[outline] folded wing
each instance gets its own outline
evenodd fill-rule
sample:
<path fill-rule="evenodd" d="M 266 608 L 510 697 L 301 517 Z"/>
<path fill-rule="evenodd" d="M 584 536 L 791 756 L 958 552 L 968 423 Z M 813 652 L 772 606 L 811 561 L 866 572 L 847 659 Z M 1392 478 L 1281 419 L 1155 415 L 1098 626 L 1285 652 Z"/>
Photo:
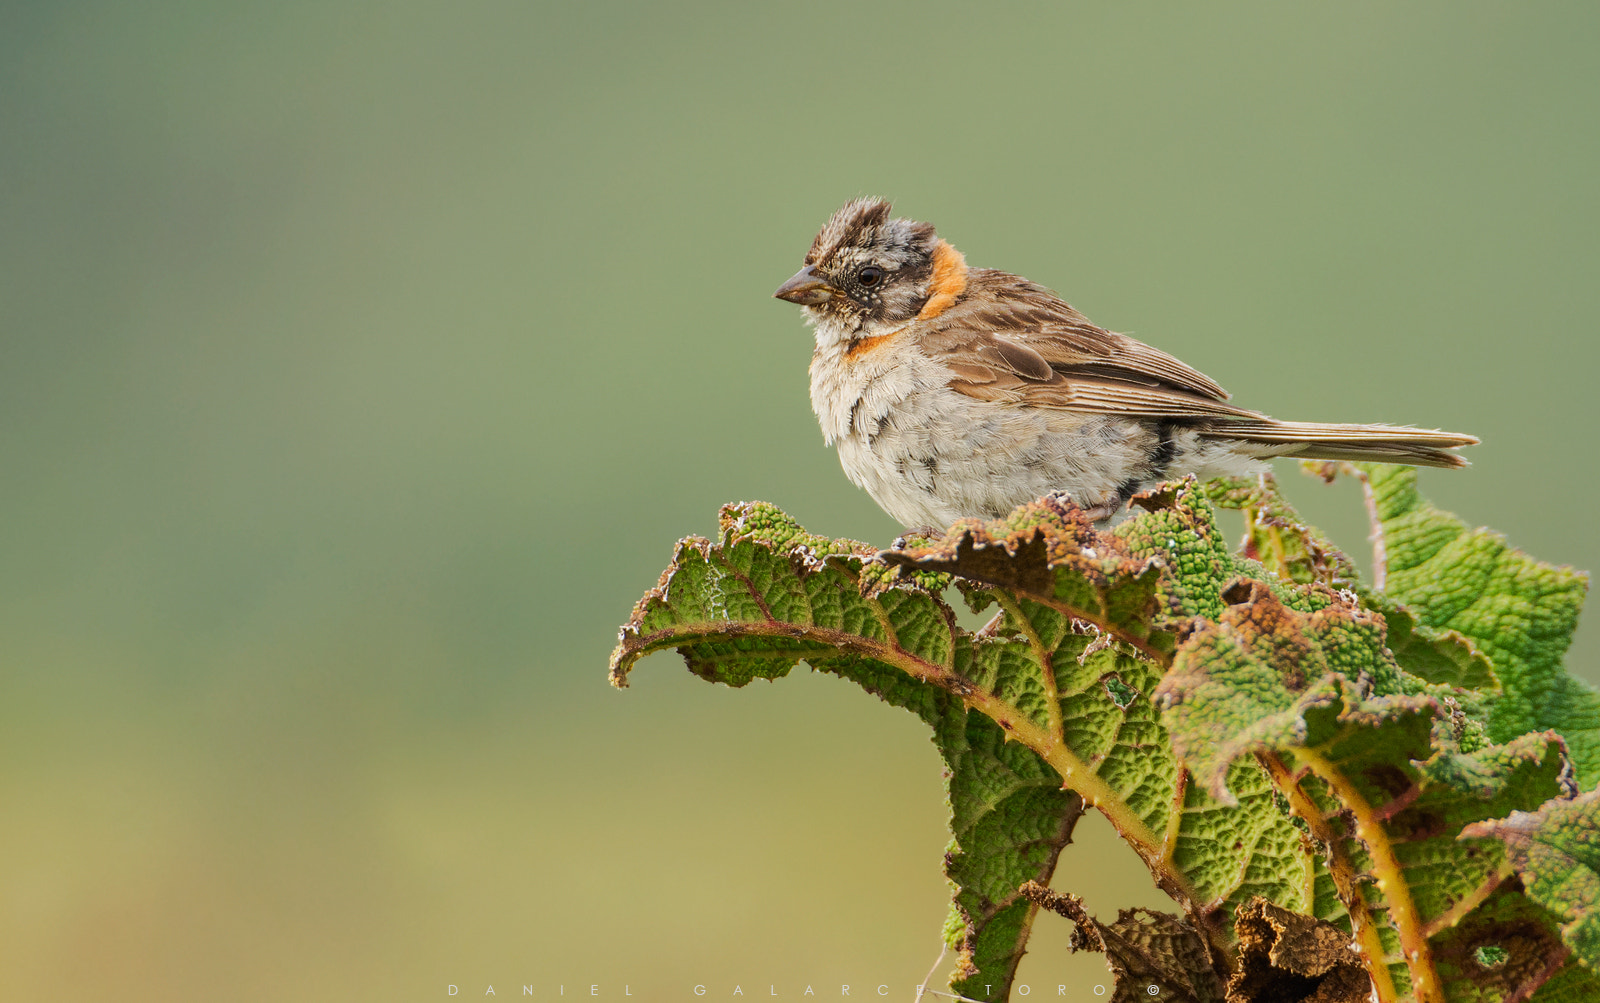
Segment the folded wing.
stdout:
<path fill-rule="evenodd" d="M 949 365 L 951 389 L 976 399 L 1035 407 L 1170 421 L 1195 426 L 1200 432 L 1255 444 L 1261 456 L 1280 455 L 1319 459 L 1367 460 L 1447 467 L 1465 466 L 1466 461 L 1449 449 L 1479 442 L 1470 435 L 1401 426 L 1285 422 L 1227 403 L 1228 394 L 1218 384 L 1175 358 L 1134 339 L 1099 328 L 1046 289 L 1005 273 L 973 268 L 971 294 L 941 314 L 921 341 L 925 351 Z"/>

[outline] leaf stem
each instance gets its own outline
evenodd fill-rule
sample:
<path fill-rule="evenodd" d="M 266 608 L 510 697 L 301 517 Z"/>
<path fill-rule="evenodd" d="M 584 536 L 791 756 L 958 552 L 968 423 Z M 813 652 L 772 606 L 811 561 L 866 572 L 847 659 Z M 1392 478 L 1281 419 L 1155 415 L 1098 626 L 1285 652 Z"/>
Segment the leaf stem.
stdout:
<path fill-rule="evenodd" d="M 1274 548 L 1278 577 L 1285 583 L 1293 582 L 1292 574 L 1288 564 L 1288 559 L 1286 547 L 1281 529 L 1277 524 L 1269 524 L 1268 529 L 1268 534 Z"/>
<path fill-rule="evenodd" d="M 1191 777 L 1189 770 L 1180 765 L 1166 832 L 1163 839 L 1162 851 L 1164 859 L 1172 861 L 1181 832 L 1188 787 Z"/>
<path fill-rule="evenodd" d="M 1301 787 L 1296 776 L 1276 753 L 1259 753 L 1258 759 L 1288 801 L 1292 812 L 1308 824 L 1313 837 L 1325 846 L 1327 867 L 1351 920 L 1353 938 L 1359 947 L 1375 989 L 1377 1003 L 1393 1003 L 1399 999 L 1385 959 L 1385 953 L 1377 927 L 1364 897 L 1353 866 L 1324 815 Z"/>
<path fill-rule="evenodd" d="M 1382 593 L 1386 588 L 1387 566 L 1387 553 L 1385 531 L 1370 478 L 1366 471 L 1350 463 L 1340 463 L 1342 471 L 1356 478 L 1361 485 L 1364 503 L 1371 529 L 1368 540 L 1372 543 L 1373 565 L 1373 588 Z"/>
<path fill-rule="evenodd" d="M 1092 624 L 1102 632 L 1126 643 L 1164 669 L 1170 666 L 1173 655 L 1154 646 L 1146 639 L 1142 639 L 1114 625 L 1108 617 L 1097 615 L 1067 603 L 1040 595 L 1030 595 L 1030 598 L 1068 617 Z"/>
<path fill-rule="evenodd" d="M 1307 747 L 1292 750 L 1299 762 L 1325 783 L 1338 801 L 1351 811 L 1357 836 L 1368 848 L 1379 892 L 1387 903 L 1390 920 L 1399 935 L 1403 957 L 1411 977 L 1412 993 L 1420 1003 L 1446 1003 L 1441 984 L 1435 969 L 1429 944 L 1406 879 L 1391 842 L 1373 808 L 1346 775 L 1320 753 Z"/>
<path fill-rule="evenodd" d="M 769 621 L 704 621 L 677 625 L 645 636 L 626 638 L 613 655 L 613 685 L 625 685 L 626 671 L 636 659 L 651 652 L 703 640 L 760 636 L 778 636 L 867 657 L 898 668 L 916 679 L 948 691 L 998 724 L 1009 738 L 1022 742 L 1062 776 L 1063 788 L 1076 792 L 1086 804 L 1100 811 L 1147 864 L 1160 888 L 1187 902 L 1197 901 L 1192 883 L 1164 854 L 1163 839 L 1155 834 L 1112 787 L 1065 745 L 1059 730 L 1053 734 L 1012 705 L 983 690 L 949 668 L 918 657 L 895 644 L 870 639 L 842 630 Z M 824 654 L 820 651 L 794 651 L 795 660 Z"/>
<path fill-rule="evenodd" d="M 1424 926 L 1422 932 L 1425 937 L 1431 937 L 1454 926 L 1486 900 L 1508 878 L 1516 872 L 1510 860 L 1504 860 L 1496 871 L 1492 872 L 1484 882 L 1456 902 L 1451 908 L 1440 914 Z"/>
<path fill-rule="evenodd" d="M 1165 853 L 1165 839 L 1156 835 L 1134 811 L 1129 803 L 1067 746 L 1059 730 L 1052 734 L 1010 704 L 974 686 L 951 671 L 934 665 L 897 647 L 883 646 L 875 657 L 916 677 L 957 692 L 968 706 L 973 707 L 998 724 L 1008 736 L 1022 742 L 1062 776 L 1063 788 L 1077 793 L 1087 807 L 1098 809 L 1147 865 L 1160 888 L 1187 905 L 1198 905 L 1198 897 L 1192 883 Z"/>
<path fill-rule="evenodd" d="M 913 1003 L 920 1003 L 925 995 L 932 994 L 936 991 L 928 990 L 928 986 L 936 976 L 942 962 L 949 952 L 949 948 L 941 936 L 941 951 L 918 987 Z"/>

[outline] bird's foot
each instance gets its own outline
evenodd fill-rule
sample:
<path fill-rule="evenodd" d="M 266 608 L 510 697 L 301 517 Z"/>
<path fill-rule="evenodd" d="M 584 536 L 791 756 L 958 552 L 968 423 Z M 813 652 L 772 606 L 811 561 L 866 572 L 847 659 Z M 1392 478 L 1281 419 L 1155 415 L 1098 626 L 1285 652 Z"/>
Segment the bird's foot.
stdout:
<path fill-rule="evenodd" d="M 903 534 L 895 539 L 891 545 L 891 550 L 905 550 L 918 540 L 930 542 L 940 539 L 943 535 L 942 531 L 930 526 L 926 526 L 914 529 L 909 529 Z"/>
<path fill-rule="evenodd" d="M 1091 522 L 1098 523 L 1111 519 L 1124 508 L 1124 503 L 1117 501 L 1098 505 L 1081 509 Z"/>

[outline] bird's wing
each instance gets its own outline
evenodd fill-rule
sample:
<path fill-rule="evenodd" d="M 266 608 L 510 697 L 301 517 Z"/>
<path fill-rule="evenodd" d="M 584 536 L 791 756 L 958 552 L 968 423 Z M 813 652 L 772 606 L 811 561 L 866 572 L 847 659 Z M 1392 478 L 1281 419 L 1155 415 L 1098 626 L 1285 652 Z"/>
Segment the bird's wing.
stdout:
<path fill-rule="evenodd" d="M 1045 288 L 1005 273 L 973 268 L 966 296 L 936 317 L 920 340 L 924 351 L 948 365 L 954 374 L 951 388 L 976 398 L 1074 410 L 1172 417 L 1255 419 L 1261 415 L 1225 403 L 1229 395 L 1215 382 L 1175 358 L 1134 339 L 1099 328 Z"/>
<path fill-rule="evenodd" d="M 1154 389 L 1166 389 L 1214 401 L 1227 401 L 1228 393 L 1214 381 L 1174 357 L 1134 339 L 1098 327 L 1050 291 L 1015 275 L 988 269 L 970 269 L 966 295 L 931 321 L 922 341 L 926 350 L 937 356 L 976 353 L 981 356 L 1002 355 L 1000 362 L 1027 357 L 1015 374 L 1042 383 L 1052 378 L 1039 367 L 1041 363 L 1057 376 L 1129 383 Z M 1011 347 L 995 348 L 988 342 L 1002 342 Z"/>

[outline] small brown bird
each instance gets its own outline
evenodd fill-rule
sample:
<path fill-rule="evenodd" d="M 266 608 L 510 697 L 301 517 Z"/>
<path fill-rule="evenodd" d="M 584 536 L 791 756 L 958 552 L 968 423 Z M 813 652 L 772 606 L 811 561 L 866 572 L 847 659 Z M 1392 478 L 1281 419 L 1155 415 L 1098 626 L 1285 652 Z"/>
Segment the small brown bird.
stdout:
<path fill-rule="evenodd" d="M 1470 435 L 1396 426 L 1285 422 L 1232 405 L 1220 385 L 1173 357 L 1126 336 L 1100 329 L 1046 288 L 999 270 L 974 268 L 927 223 L 890 217 L 891 205 L 882 199 L 863 198 L 846 203 L 818 232 L 800 270 L 773 295 L 800 305 L 815 330 L 810 396 L 827 444 L 836 445 L 846 474 L 890 515 L 907 527 L 944 526 L 962 517 L 994 518 L 1047 493 L 1064 492 L 1098 519 L 1108 518 L 1145 486 L 1189 473 L 1202 477 L 1261 473 L 1271 457 L 1374 461 L 1443 467 L 1463 467 L 1467 461 L 1449 449 L 1478 442 Z"/>

